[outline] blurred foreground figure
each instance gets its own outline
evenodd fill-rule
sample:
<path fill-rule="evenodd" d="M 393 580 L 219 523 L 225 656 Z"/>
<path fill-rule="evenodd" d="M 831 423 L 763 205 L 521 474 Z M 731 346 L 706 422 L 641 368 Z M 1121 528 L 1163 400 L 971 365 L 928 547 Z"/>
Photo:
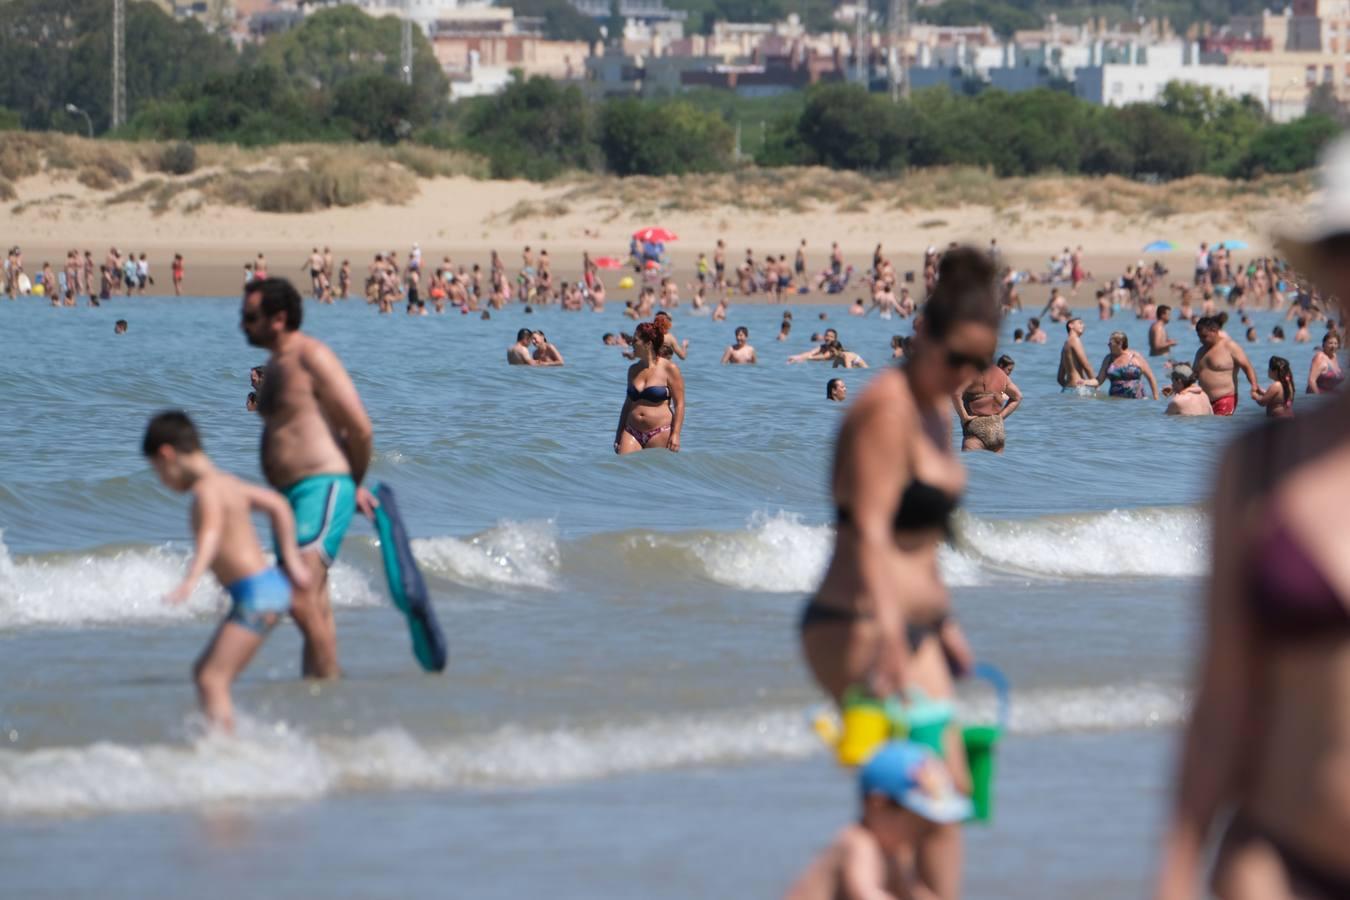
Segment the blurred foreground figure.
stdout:
<path fill-rule="evenodd" d="M 1350 552 L 1350 538 L 1340 532 L 1350 506 L 1350 397 L 1342 394 L 1304 416 L 1274 420 L 1240 439 L 1228 451 L 1221 466 L 1213 508 L 1213 569 L 1208 586 L 1198 690 L 1185 738 L 1180 775 L 1157 888 L 1159 899 L 1200 897 L 1200 871 L 1207 838 L 1220 815 L 1230 813 L 1215 859 L 1211 890 L 1220 898 L 1350 898 Z M 1279 241 L 1294 268 L 1317 283 L 1325 295 L 1350 299 L 1350 139 L 1330 145 L 1323 161 L 1324 199 L 1305 217 L 1307 229 Z"/>

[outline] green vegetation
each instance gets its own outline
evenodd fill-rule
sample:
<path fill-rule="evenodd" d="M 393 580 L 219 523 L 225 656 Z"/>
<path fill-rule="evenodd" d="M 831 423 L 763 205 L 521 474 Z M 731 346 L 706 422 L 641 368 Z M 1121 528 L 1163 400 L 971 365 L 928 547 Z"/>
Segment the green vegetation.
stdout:
<path fill-rule="evenodd" d="M 390 165 L 421 178 L 462 171 L 464 154 L 474 154 L 493 177 L 549 179 L 567 172 L 606 172 L 624 176 L 716 173 L 736 168 L 747 156 L 764 168 L 807 165 L 869 173 L 893 173 L 938 167 L 975 167 L 1005 177 L 1058 173 L 1170 180 L 1196 175 L 1247 178 L 1305 170 L 1339 127 L 1341 109 L 1328 91 L 1317 92 L 1308 117 L 1287 125 L 1273 125 L 1254 101 L 1227 99 L 1203 89 L 1170 86 L 1161 105 L 1098 108 L 1061 91 L 952 93 L 944 89 L 921 91 L 900 105 L 851 85 L 833 84 L 771 98 L 744 99 L 729 92 L 702 90 L 662 100 L 589 101 L 580 88 L 541 78 L 519 79 L 500 95 L 449 105 L 448 84 L 425 37 L 415 30 L 412 86 L 399 77 L 401 27 L 395 18 L 373 18 L 350 6 L 319 10 L 294 29 L 241 52 L 190 20 L 176 21 L 149 3 L 131 2 L 128 11 L 128 91 L 132 118 L 113 138 L 166 142 L 138 166 L 177 177 L 204 166 L 193 146 L 228 143 L 250 148 L 313 142 L 384 144 L 402 155 Z M 0 0 L 0 135 L 11 127 L 84 133 L 83 115 L 66 112 L 67 103 L 88 111 L 96 129 L 107 133 L 110 5 L 106 0 Z M 274 188 L 259 204 L 277 210 L 354 203 L 353 179 L 330 161 Z M 825 0 L 674 0 L 697 15 L 696 29 L 719 18 L 760 21 L 796 11 L 817 27 L 828 26 L 829 0 Z M 1061 0 L 949 0 L 924 12 L 941 20 L 987 19 L 1004 31 L 1023 26 Z M 65 147 L 53 152 L 47 163 L 100 190 L 127 183 L 130 168 L 94 158 L 75 159 Z M 551 34 L 591 39 L 597 25 L 571 11 L 565 0 L 525 0 L 518 13 L 543 17 Z M 0 159 L 0 175 L 12 182 L 33 172 Z"/>
<path fill-rule="evenodd" d="M 1097 107 L 1060 92 L 1044 90 L 1013 94 L 991 90 L 969 98 L 940 89 L 918 91 L 911 101 L 895 105 L 854 85 L 833 84 L 813 90 L 797 120 L 779 122 L 758 160 L 762 164 L 818 164 L 833 168 L 880 172 L 953 165 L 988 167 L 1002 177 L 1052 172 L 1174 179 L 1199 174 L 1246 178 L 1265 173 L 1287 173 L 1312 166 L 1320 149 L 1339 129 L 1329 117 L 1314 115 L 1288 125 L 1270 124 L 1260 106 L 1250 99 L 1232 100 L 1205 89 L 1174 84 L 1167 87 L 1162 105 L 1132 105 L 1121 108 Z"/>

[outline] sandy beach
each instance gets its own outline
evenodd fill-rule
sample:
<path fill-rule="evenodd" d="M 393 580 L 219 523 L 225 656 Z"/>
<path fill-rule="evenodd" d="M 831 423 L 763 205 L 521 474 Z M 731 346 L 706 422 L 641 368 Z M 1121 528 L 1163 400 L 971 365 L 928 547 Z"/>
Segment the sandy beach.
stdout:
<path fill-rule="evenodd" d="M 823 170 L 792 170 L 791 181 L 771 185 L 785 200 L 765 193 L 762 170 L 739 192 L 733 175 L 701 180 L 573 178 L 542 184 L 457 177 L 419 178 L 407 203 L 372 203 L 300 213 L 266 213 L 209 199 L 197 188 L 203 177 L 176 185 L 171 199 L 152 202 L 153 188 L 174 180 L 140 170 L 114 192 L 87 187 L 72 169 L 48 168 L 13 183 L 16 196 L 0 220 L 0 238 L 24 249 L 26 269 L 36 271 L 45 259 L 58 268 L 68 249 L 148 252 L 160 285 L 166 286 L 171 255 L 182 252 L 187 262 L 187 292 L 196 295 L 232 295 L 242 285 L 244 264 L 263 251 L 274 274 L 299 276 L 312 247 L 331 247 L 337 259 L 350 258 L 358 280 L 374 253 L 393 250 L 404 256 L 416 241 L 429 261 L 448 255 L 457 263 L 485 263 L 494 248 L 514 273 L 524 246 L 548 250 L 561 279 L 577 278 L 581 254 L 624 256 L 633 230 L 659 224 L 680 236 L 668 248 L 681 283 L 693 282 L 698 253 L 711 253 L 719 236 L 726 240 L 729 266 L 746 253 L 791 255 L 805 238 L 812 273 L 824 268 L 832 241 L 839 241 L 849 263 L 864 272 L 878 242 L 902 272 L 918 268 L 925 247 L 963 240 L 983 246 L 996 237 L 1010 264 L 1043 273 L 1049 255 L 1081 245 L 1095 280 L 1117 276 L 1152 240 L 1169 239 L 1179 248 L 1160 257 L 1173 273 L 1188 273 L 1193 252 L 1200 241 L 1243 240 L 1258 254 L 1268 248 L 1271 225 L 1306 199 L 1288 191 L 1238 196 L 1213 185 L 1213 203 L 1182 202 L 1147 197 L 1115 212 L 1112 196 L 1136 189 L 1121 181 L 1084 179 L 1036 180 L 1017 186 L 994 180 L 953 192 L 962 202 L 933 205 L 906 181 L 872 182 Z M 1035 285 L 1022 293 L 1028 307 L 1042 302 L 1047 289 Z M 811 295 L 811 302 L 851 302 L 862 290 L 829 297 Z M 1093 293 L 1086 284 L 1075 302 L 1090 306 Z M 612 291 L 620 272 L 607 278 L 614 299 L 626 299 L 626 292 Z M 1207 195 L 1203 183 L 1186 191 Z"/>

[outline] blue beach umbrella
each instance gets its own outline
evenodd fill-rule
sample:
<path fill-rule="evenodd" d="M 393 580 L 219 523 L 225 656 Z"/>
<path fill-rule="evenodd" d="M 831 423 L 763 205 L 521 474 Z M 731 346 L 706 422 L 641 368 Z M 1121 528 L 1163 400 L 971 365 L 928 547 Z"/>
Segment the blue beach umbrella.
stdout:
<path fill-rule="evenodd" d="M 1169 252 L 1176 249 L 1175 244 L 1168 240 L 1157 240 L 1143 247 L 1143 252 L 1147 253 L 1164 252 Z"/>
<path fill-rule="evenodd" d="M 1239 240 L 1226 240 L 1218 242 L 1215 247 L 1228 250 L 1246 250 L 1249 246 L 1246 242 Z"/>

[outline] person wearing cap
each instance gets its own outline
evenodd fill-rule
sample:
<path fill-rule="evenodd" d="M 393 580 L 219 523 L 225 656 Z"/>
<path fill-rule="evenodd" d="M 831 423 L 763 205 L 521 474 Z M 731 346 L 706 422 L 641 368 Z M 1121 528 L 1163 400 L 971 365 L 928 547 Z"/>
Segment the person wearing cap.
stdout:
<path fill-rule="evenodd" d="M 1179 363 L 1173 367 L 1170 374 L 1171 382 L 1171 399 L 1165 411 L 1165 415 L 1190 416 L 1209 416 L 1214 414 L 1208 398 L 1198 383 L 1198 377 L 1189 364 Z"/>
<path fill-rule="evenodd" d="M 915 848 L 919 840 L 937 826 L 960 823 L 972 815 L 971 801 L 955 789 L 945 766 L 929 747 L 906 741 L 891 741 L 881 746 L 860 771 L 861 813 L 858 821 L 844 828 L 787 892 L 784 900 L 833 900 L 837 898 L 938 898 L 937 892 L 922 879 L 915 862 Z"/>
<path fill-rule="evenodd" d="M 1350 789 L 1350 633 L 1344 517 L 1350 495 L 1350 396 L 1336 395 L 1293 417 L 1266 423 L 1237 438 L 1220 462 L 1211 514 L 1212 571 L 1203 590 L 1193 692 L 1153 898 L 1157 900 L 1188 900 L 1205 894 L 1202 878 L 1219 898 L 1350 897 Z M 1343 137 L 1329 145 L 1323 157 L 1321 202 L 1299 217 L 1303 230 L 1283 235 L 1277 244 L 1296 270 L 1316 282 L 1326 297 L 1350 298 L 1350 139 Z"/>

